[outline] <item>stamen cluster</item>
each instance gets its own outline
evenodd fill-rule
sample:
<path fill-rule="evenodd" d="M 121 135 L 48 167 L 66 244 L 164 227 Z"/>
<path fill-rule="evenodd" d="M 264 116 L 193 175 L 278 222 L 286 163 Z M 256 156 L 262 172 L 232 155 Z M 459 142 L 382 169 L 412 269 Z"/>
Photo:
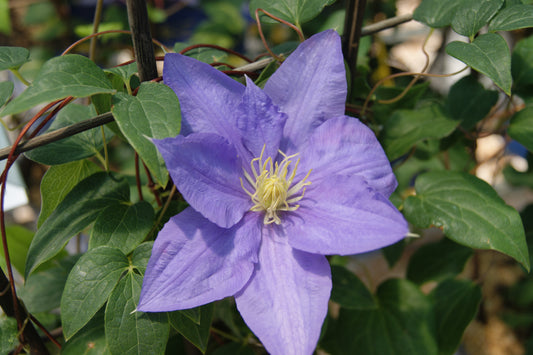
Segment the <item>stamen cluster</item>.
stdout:
<path fill-rule="evenodd" d="M 280 162 L 274 162 L 270 156 L 263 163 L 263 156 L 265 148 L 264 145 L 262 151 L 258 158 L 252 159 L 250 164 L 253 177 L 244 169 L 244 175 L 246 179 L 254 189 L 255 193 L 252 193 L 245 187 L 241 178 L 241 185 L 244 190 L 251 198 L 254 204 L 250 210 L 253 211 L 265 211 L 264 224 L 269 224 L 274 223 L 279 225 L 281 221 L 277 211 L 296 211 L 300 206 L 293 204 L 304 198 L 305 187 L 311 184 L 311 182 L 306 181 L 312 171 L 310 170 L 303 179 L 298 182 L 293 184 L 299 163 L 299 157 L 296 161 L 292 170 L 289 175 L 289 168 L 293 159 L 298 153 L 288 156 L 279 150 L 284 159 Z"/>

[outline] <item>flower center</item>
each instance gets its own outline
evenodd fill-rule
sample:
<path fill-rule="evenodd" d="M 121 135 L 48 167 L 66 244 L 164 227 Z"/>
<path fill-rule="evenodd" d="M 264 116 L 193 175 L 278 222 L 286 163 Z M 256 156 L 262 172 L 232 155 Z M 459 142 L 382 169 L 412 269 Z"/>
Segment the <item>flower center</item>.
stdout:
<path fill-rule="evenodd" d="M 244 169 L 244 176 L 254 189 L 253 193 L 247 190 L 244 185 L 241 177 L 241 185 L 244 190 L 250 197 L 254 204 L 250 210 L 253 211 L 265 211 L 264 224 L 269 224 L 273 223 L 280 224 L 281 220 L 278 215 L 278 211 L 296 211 L 301 206 L 294 204 L 303 198 L 306 186 L 312 183 L 306 181 L 310 174 L 311 169 L 303 179 L 296 183 L 293 183 L 299 163 L 299 157 L 296 161 L 292 170 L 289 169 L 293 159 L 299 153 L 288 156 L 279 150 L 279 152 L 283 157 L 283 161 L 274 163 L 271 157 L 267 158 L 263 163 L 263 154 L 266 147 L 263 147 L 261 154 L 258 158 L 253 159 L 250 164 L 252 176 Z"/>

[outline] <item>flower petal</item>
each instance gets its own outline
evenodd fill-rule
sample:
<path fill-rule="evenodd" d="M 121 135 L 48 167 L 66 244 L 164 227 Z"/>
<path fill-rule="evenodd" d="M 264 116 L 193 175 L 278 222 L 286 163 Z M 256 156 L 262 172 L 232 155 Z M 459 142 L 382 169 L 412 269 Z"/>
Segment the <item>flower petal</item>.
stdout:
<path fill-rule="evenodd" d="M 222 137 L 214 134 L 194 133 L 186 137 L 180 136 L 154 141 L 164 159 L 170 174 L 178 189 L 190 205 L 208 219 L 219 226 L 227 228 L 232 226 L 240 220 L 245 212 L 251 207 L 251 200 L 241 187 L 240 178 L 242 174 L 242 164 L 234 148 Z"/>
<path fill-rule="evenodd" d="M 240 132 L 242 139 L 242 145 L 237 149 L 243 158 L 243 160 L 248 162 L 260 155 L 265 146 L 264 158 L 271 157 L 276 158 L 285 122 L 287 117 L 284 113 L 280 112 L 278 107 L 274 105 L 269 97 L 246 76 L 246 89 L 242 98 L 242 103 L 238 106 L 237 115 L 237 126 Z"/>
<path fill-rule="evenodd" d="M 254 214 L 250 214 L 231 229 L 223 229 L 211 223 L 190 207 L 179 214 L 171 218 L 160 232 L 155 242 L 144 278 L 138 309 L 144 312 L 160 312 L 191 308 L 233 295 L 243 287 L 252 275 L 260 242 L 260 223 Z"/>
<path fill-rule="evenodd" d="M 311 168 L 313 170 L 308 180 L 314 184 L 335 175 L 358 175 L 363 177 L 370 186 L 386 197 L 390 196 L 397 186 L 397 182 L 387 157 L 373 132 L 365 125 L 361 123 L 358 119 L 346 116 L 341 116 L 326 121 L 314 131 L 312 135 L 299 149 L 301 159 L 299 171 L 305 175 Z"/>
<path fill-rule="evenodd" d="M 187 135 L 193 132 L 216 133 L 229 139 L 234 133 L 235 122 L 233 113 L 240 101 L 245 88 L 241 84 L 207 64 L 179 54 L 170 53 L 165 55 L 163 74 L 164 83 L 173 89 L 177 95 L 180 103 L 182 114 L 182 123 L 181 134 Z"/>
<path fill-rule="evenodd" d="M 349 255 L 375 250 L 394 243 L 405 237 L 408 232 L 408 226 L 402 214 L 391 204 L 389 200 L 370 187 L 361 176 L 338 176 L 323 181 L 320 186 L 310 185 L 306 193 L 306 197 L 300 201 L 300 208 L 289 214 L 283 222 L 291 247 L 313 253 Z"/>
<path fill-rule="evenodd" d="M 288 154 L 292 154 L 294 148 L 306 140 L 314 128 L 330 117 L 344 115 L 347 90 L 346 76 L 339 34 L 332 30 L 328 30 L 315 35 L 303 42 L 283 63 L 280 67 L 269 79 L 265 86 L 264 91 L 271 97 L 274 104 L 278 105 L 282 111 L 288 114 L 289 118 L 286 123 L 281 150 Z"/>
<path fill-rule="evenodd" d="M 280 231 L 279 227 L 271 225 L 263 228 L 263 238 L 259 253 L 259 262 L 252 277 L 244 289 L 235 296 L 237 307 L 245 322 L 260 340 L 270 354 L 312 354 L 319 338 L 321 327 L 327 312 L 331 286 L 331 277 L 329 264 L 324 256 L 308 253 L 293 249 L 287 244 L 286 237 L 274 235 Z"/>

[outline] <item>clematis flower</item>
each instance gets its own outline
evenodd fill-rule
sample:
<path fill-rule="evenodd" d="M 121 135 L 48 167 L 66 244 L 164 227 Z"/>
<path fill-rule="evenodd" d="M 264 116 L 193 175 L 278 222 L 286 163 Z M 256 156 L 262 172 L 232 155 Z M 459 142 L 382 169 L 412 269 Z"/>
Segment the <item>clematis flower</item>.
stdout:
<path fill-rule="evenodd" d="M 245 322 L 271 354 L 311 354 L 316 346 L 327 310 L 331 287 L 330 267 L 325 255 L 334 254 L 346 255 L 367 252 L 396 242 L 408 234 L 407 223 L 388 199 L 397 184 L 389 163 L 373 132 L 358 120 L 344 115 L 347 86 L 339 36 L 332 30 L 317 34 L 303 42 L 284 62 L 261 90 L 248 77 L 244 86 L 208 65 L 178 54 L 166 54 L 163 74 L 164 82 L 175 91 L 180 101 L 183 120 L 181 136 L 155 141 L 174 182 L 190 206 L 167 222 L 156 239 L 144 279 L 138 310 L 146 312 L 172 311 L 194 307 L 230 296 L 235 296 L 236 305 Z"/>

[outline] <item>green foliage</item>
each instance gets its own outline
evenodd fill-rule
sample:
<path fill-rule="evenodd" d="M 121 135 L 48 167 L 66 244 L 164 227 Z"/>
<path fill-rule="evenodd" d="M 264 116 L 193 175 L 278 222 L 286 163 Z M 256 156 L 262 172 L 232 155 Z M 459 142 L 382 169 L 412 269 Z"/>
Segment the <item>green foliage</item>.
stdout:
<path fill-rule="evenodd" d="M 198 321 L 193 320 L 190 312 L 177 311 L 168 313 L 170 323 L 172 327 L 182 334 L 185 338 L 199 349 L 204 354 L 206 350 L 214 311 L 214 304 L 210 304 L 205 306 L 200 307 L 197 312 L 198 316 Z"/>
<path fill-rule="evenodd" d="M 498 92 L 493 90 L 486 90 L 474 77 L 470 75 L 463 78 L 456 82 L 450 89 L 446 102 L 446 106 L 451 117 L 461 121 L 461 126 L 467 129 L 472 129 L 480 121 L 486 117 L 497 102 L 498 98 Z"/>
<path fill-rule="evenodd" d="M 459 34 L 472 38 L 481 28 L 487 24 L 490 19 L 494 16 L 503 4 L 505 0 L 487 0 L 483 1 L 473 0 L 463 1 L 457 9 L 456 15 L 453 19 L 451 25 L 453 30 Z"/>
<path fill-rule="evenodd" d="M 376 294 L 378 306 L 376 309 L 352 310 L 341 308 L 338 320 L 333 328 L 327 342 L 321 344 L 330 354 L 354 354 L 358 353 L 369 354 L 398 354 L 402 353 L 426 355 L 437 354 L 438 350 L 435 335 L 435 320 L 431 300 L 419 290 L 417 286 L 406 280 L 390 279 L 379 286 Z"/>
<path fill-rule="evenodd" d="M 509 136 L 524 145 L 529 151 L 533 152 L 533 107 L 527 107 L 513 115 L 511 119 L 510 124 L 508 128 L 508 132 Z"/>
<path fill-rule="evenodd" d="M 440 241 L 424 245 L 417 249 L 410 259 L 407 270 L 407 278 L 411 281 L 417 284 L 422 284 L 429 281 L 439 281 L 447 277 L 453 277 L 460 273 L 463 269 L 465 264 L 473 253 L 472 249 L 455 243 L 445 238 Z"/>
<path fill-rule="evenodd" d="M 73 187 L 77 185 L 82 180 L 100 170 L 97 165 L 87 160 L 80 160 L 62 165 L 56 165 L 49 168 L 41 181 L 41 197 L 42 203 L 39 218 L 37 223 L 39 228 Z"/>
<path fill-rule="evenodd" d="M 117 206 L 113 205 L 104 208 L 94 224 L 91 237 L 89 244 L 89 249 L 101 246 L 107 246 L 114 247 L 120 250 L 125 254 L 129 253 L 143 241 L 151 230 L 154 219 L 154 212 L 153 207 L 147 202 L 141 201 L 135 204 L 121 204 Z"/>
<path fill-rule="evenodd" d="M 491 21 L 488 29 L 490 32 L 503 31 L 510 31 L 524 28 L 533 27 L 533 7 L 530 5 L 521 4 L 517 4 L 512 6 L 507 7 L 499 12 Z"/>
<path fill-rule="evenodd" d="M 25 271 L 26 277 L 37 267 L 57 254 L 72 237 L 81 231 L 96 219 L 104 207 L 114 204 L 118 205 L 129 200 L 129 189 L 126 181 L 102 172 L 92 175 L 78 183 L 65 197 L 42 225 L 35 235 L 28 252 Z"/>
<path fill-rule="evenodd" d="M 159 183 L 164 187 L 168 181 L 168 174 L 163 159 L 155 146 L 149 139 L 160 139 L 177 136 L 181 127 L 181 119 L 178 101 L 174 92 L 168 87 L 160 84 L 150 83 L 143 83 L 135 97 L 120 93 L 115 96 L 117 100 L 113 109 L 113 113 L 121 131 L 132 146 L 138 153 Z"/>
<path fill-rule="evenodd" d="M 415 110 L 397 110 L 388 120 L 382 133 L 381 140 L 388 157 L 393 160 L 408 152 L 411 148 L 419 142 L 425 139 L 446 137 L 455 129 L 459 122 L 447 116 L 440 105 L 429 105 Z"/>
<path fill-rule="evenodd" d="M 52 101 L 70 96 L 77 97 L 85 97 L 101 93 L 110 93 L 114 92 L 109 81 L 102 70 L 96 66 L 96 64 L 87 58 L 79 55 L 64 55 L 66 56 L 52 58 L 44 64 L 38 75 L 30 86 L 20 95 L 14 99 L 0 112 L 0 116 L 18 113 L 29 109 L 39 104 Z M 20 57 L 19 59 L 7 64 L 12 66 L 19 65 L 22 60 Z"/>
<path fill-rule="evenodd" d="M 472 282 L 467 280 L 461 280 L 447 279 L 442 282 L 431 292 L 430 297 L 433 299 L 435 315 L 437 340 L 439 350 L 438 355 L 450 355 L 454 354 L 462 338 L 463 332 L 476 314 L 481 300 L 481 290 L 479 286 Z"/>
<path fill-rule="evenodd" d="M 80 133 L 74 137 L 69 137 L 32 150 L 24 154 L 27 158 L 45 165 L 58 165 L 76 161 L 96 155 L 102 150 L 105 143 L 102 128 L 104 130 L 106 140 L 111 139 L 113 135 L 112 131 L 105 127 L 103 128 L 98 127 Z M 58 114 L 46 132 L 50 132 L 90 118 L 96 116 L 96 111 L 90 106 L 85 106 L 74 104 L 69 104 L 63 109 Z"/>
<path fill-rule="evenodd" d="M 14 86 L 13 82 L 7 81 L 5 82 L 0 82 L 0 107 L 4 105 L 11 96 L 14 88 Z"/>
<path fill-rule="evenodd" d="M 471 43 L 467 43 L 455 41 L 450 43 L 446 46 L 446 52 L 450 55 L 462 61 L 476 70 L 493 80 L 495 84 L 503 90 L 507 95 L 511 95 L 511 87 L 512 83 L 511 72 L 511 57 L 508 45 L 505 41 L 499 34 L 492 33 L 488 33 L 479 36 Z"/>
<path fill-rule="evenodd" d="M 497 250 L 512 257 L 529 270 L 529 257 L 524 232 L 518 212 L 513 208 L 507 205 L 487 183 L 469 174 L 450 172 L 430 172 L 419 176 L 415 182 L 416 195 L 407 197 L 404 204 L 404 212 L 407 220 L 417 226 L 425 228 L 434 226 L 442 228 L 446 236 L 458 243 L 472 248 Z"/>
<path fill-rule="evenodd" d="M 61 313 L 63 329 L 63 334 L 67 340 L 88 323 L 88 322 L 105 303 L 118 282 L 121 276 L 129 268 L 129 262 L 125 255 L 118 249 L 106 246 L 101 246 L 88 251 L 78 261 L 70 273 L 66 282 L 61 301 Z"/>
<path fill-rule="evenodd" d="M 136 307 L 140 294 L 143 276 L 130 272 L 122 278 L 112 292 L 105 309 L 105 332 L 110 352 L 114 355 L 145 354 L 164 354 L 169 332 L 168 316 L 164 313 L 145 313 L 136 311 Z"/>
<path fill-rule="evenodd" d="M 16 47 L 8 47 L 2 46 L 4 47 L 0 47 L 0 71 L 8 69 L 17 69 L 25 63 L 29 61 L 29 57 L 30 53 L 26 48 Z"/>
<path fill-rule="evenodd" d="M 413 15 L 414 19 L 425 24 L 430 27 L 437 28 L 448 26 L 450 25 L 455 17 L 456 10 L 461 6 L 463 0 L 451 0 L 446 2 L 437 0 L 423 0 L 416 9 Z"/>
<path fill-rule="evenodd" d="M 348 309 L 359 309 L 357 310 L 373 309 L 377 307 L 373 297 L 361 280 L 351 272 L 345 268 L 340 266 L 332 265 L 331 269 L 333 288 L 332 286 L 331 300 L 337 303 L 342 307 Z"/>
<path fill-rule="evenodd" d="M 317 16 L 325 6 L 329 5 L 334 2 L 331 0 L 282 0 L 278 1 L 258 0 L 252 0 L 250 4 L 250 12 L 253 18 L 255 18 L 255 13 L 256 9 L 262 9 L 284 20 L 299 26 Z M 271 18 L 270 20 L 266 20 L 266 22 L 272 22 Z M 262 16 L 265 20 L 268 17 Z"/>

